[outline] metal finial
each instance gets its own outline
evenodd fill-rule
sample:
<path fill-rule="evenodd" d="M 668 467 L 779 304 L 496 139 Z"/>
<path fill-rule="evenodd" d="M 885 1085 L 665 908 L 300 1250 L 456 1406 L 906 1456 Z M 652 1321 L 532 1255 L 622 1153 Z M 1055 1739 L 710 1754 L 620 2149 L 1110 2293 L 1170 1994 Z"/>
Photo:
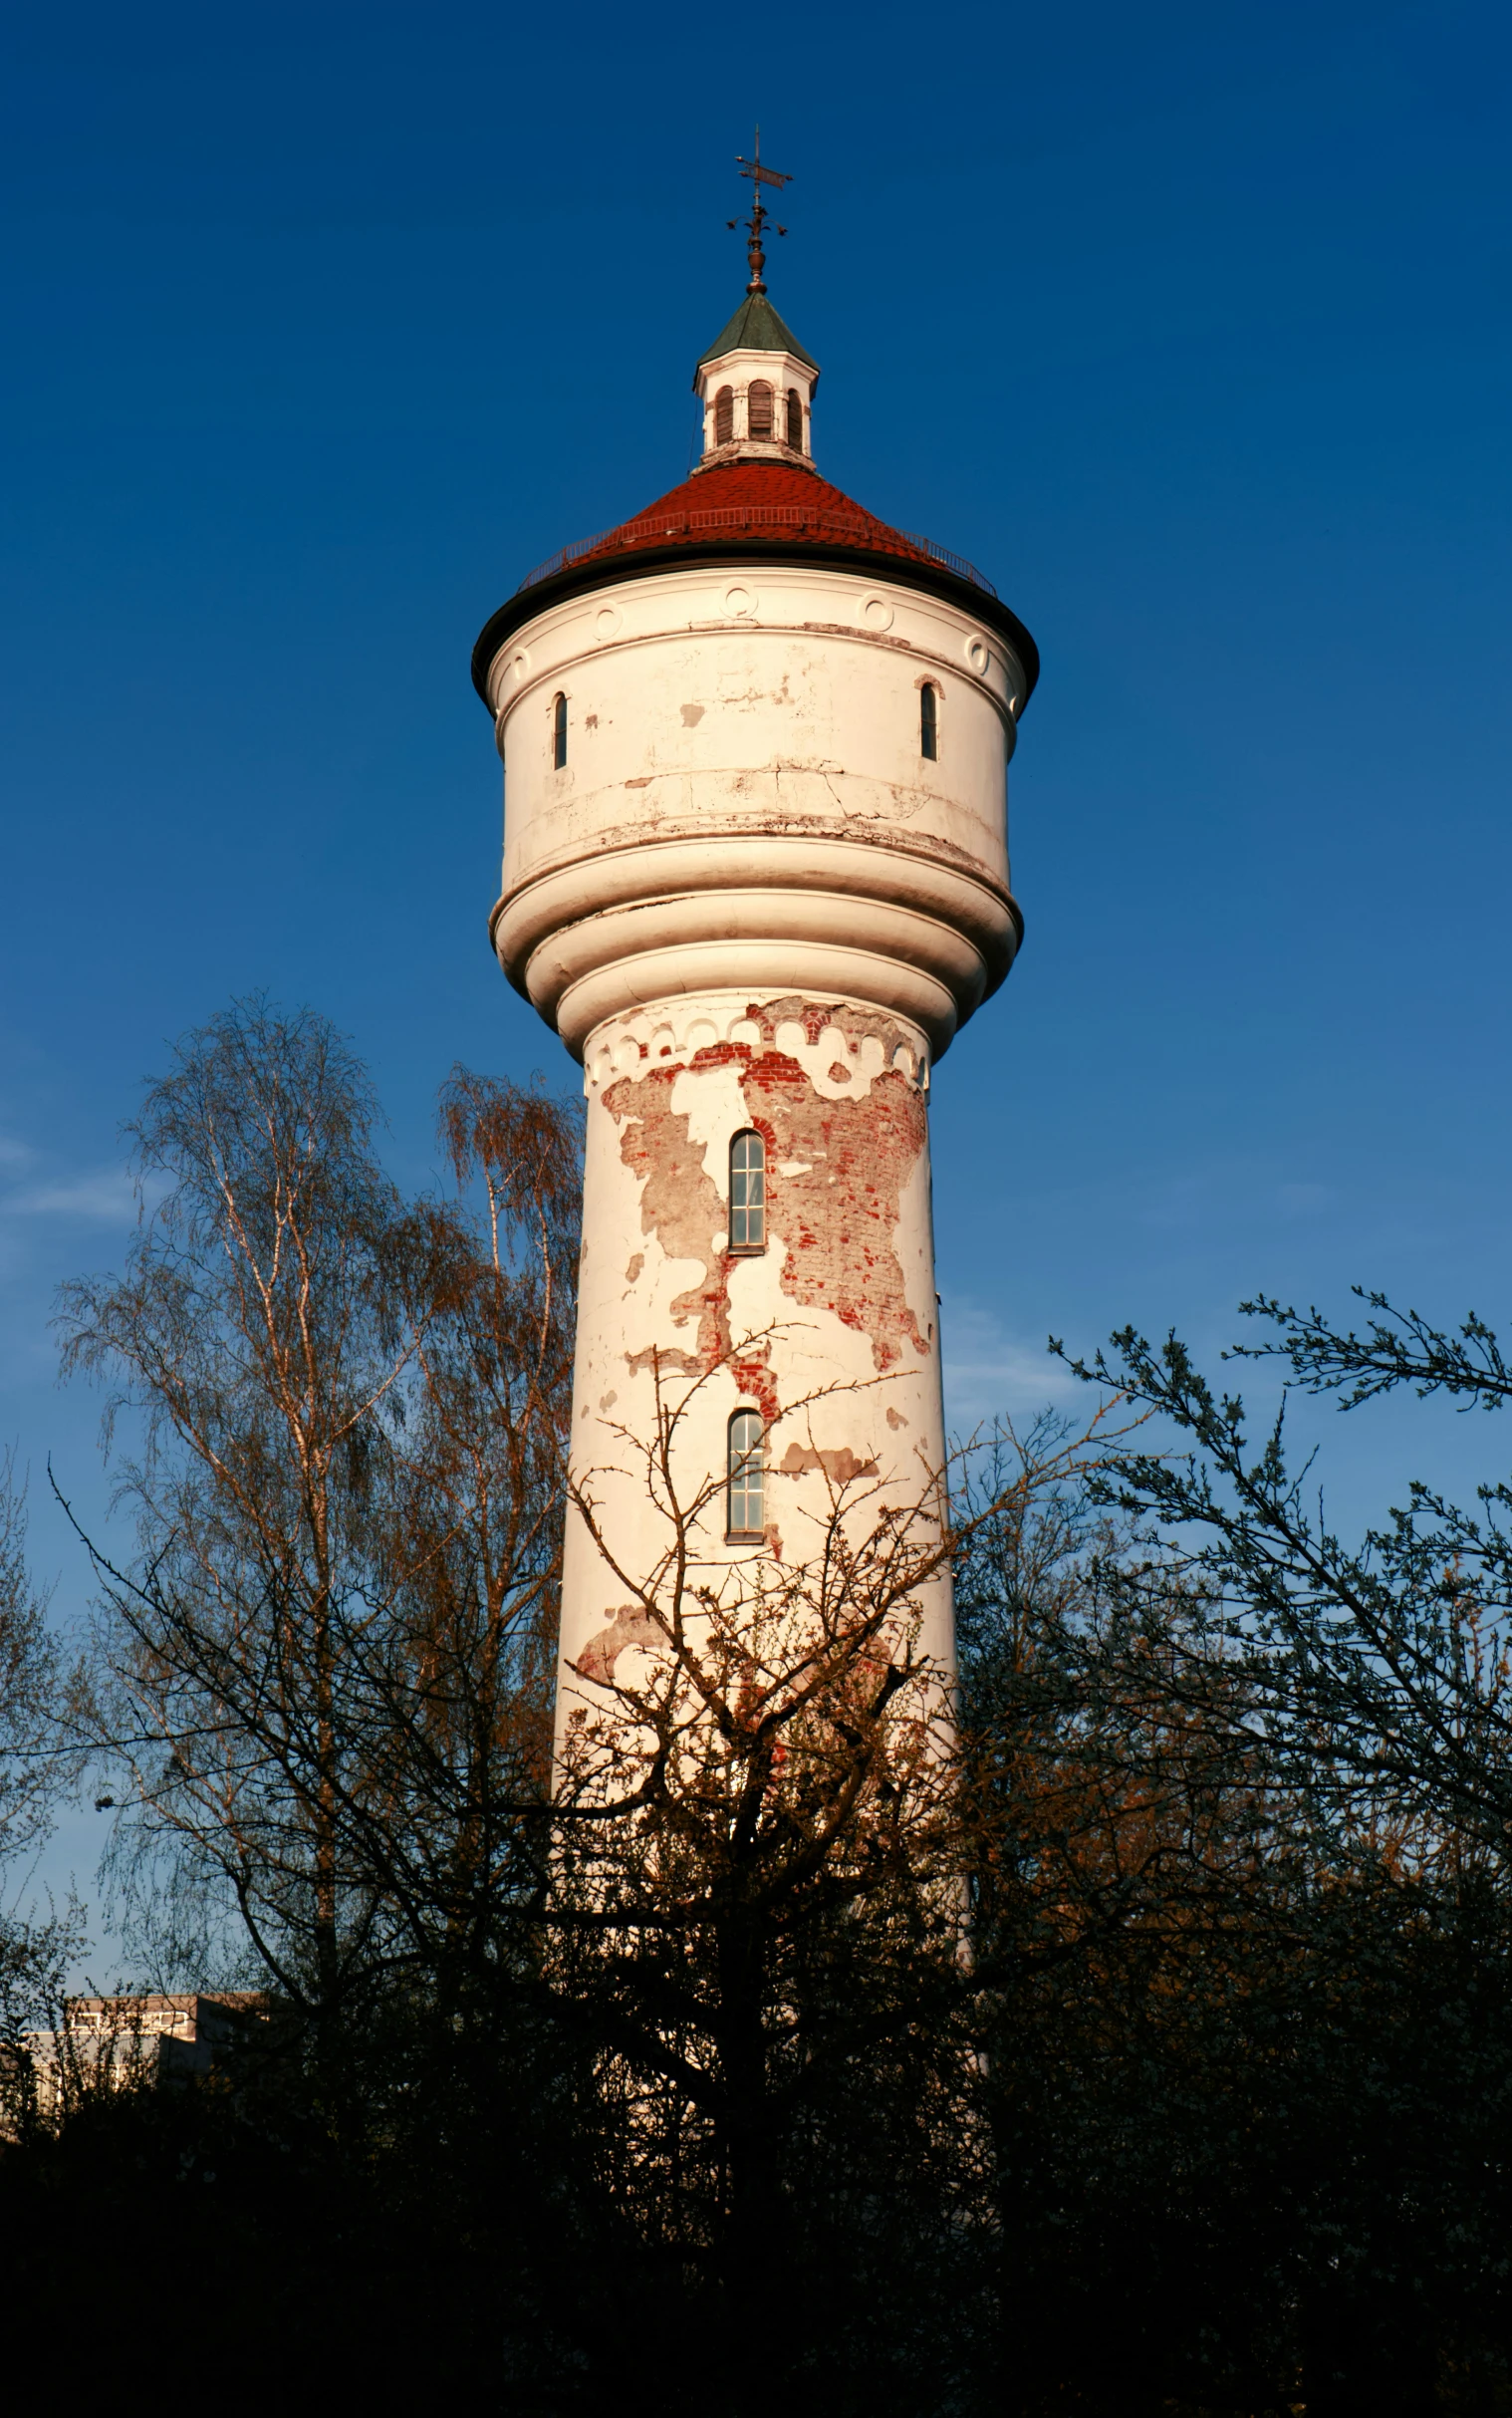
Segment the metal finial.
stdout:
<path fill-rule="evenodd" d="M 792 180 L 790 175 L 770 169 L 762 164 L 760 154 L 760 126 L 755 130 L 754 156 L 750 161 L 737 154 L 737 164 L 742 175 L 751 179 L 753 186 L 752 216 L 745 222 L 749 230 L 748 254 L 751 273 L 747 290 L 752 293 L 765 293 L 763 233 L 767 218 L 761 187 L 766 184 L 778 190 Z M 786 235 L 786 228 L 778 226 L 778 235 Z M 730 221 L 731 227 L 740 222 Z"/>

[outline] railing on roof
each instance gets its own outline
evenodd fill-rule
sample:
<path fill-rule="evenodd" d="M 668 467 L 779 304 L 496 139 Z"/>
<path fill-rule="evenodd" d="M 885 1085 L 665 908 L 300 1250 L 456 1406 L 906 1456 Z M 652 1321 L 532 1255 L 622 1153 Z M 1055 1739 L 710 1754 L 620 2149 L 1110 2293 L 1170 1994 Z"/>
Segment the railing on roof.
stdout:
<path fill-rule="evenodd" d="M 797 505 L 724 508 L 643 516 L 562 548 L 520 581 L 518 594 L 602 551 L 628 550 L 668 537 L 694 537 L 724 532 L 760 535 L 790 530 L 853 545 L 869 553 L 888 553 L 935 562 L 995 598 L 997 590 L 970 562 L 927 538 L 865 518 Z"/>

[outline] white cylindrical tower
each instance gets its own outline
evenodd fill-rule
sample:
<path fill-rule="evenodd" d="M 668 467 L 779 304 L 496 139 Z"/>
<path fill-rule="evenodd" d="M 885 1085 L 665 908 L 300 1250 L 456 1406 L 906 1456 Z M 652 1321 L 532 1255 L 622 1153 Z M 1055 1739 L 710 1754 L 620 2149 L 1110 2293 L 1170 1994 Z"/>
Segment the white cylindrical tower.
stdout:
<path fill-rule="evenodd" d="M 816 1553 L 839 1500 L 867 1519 L 933 1502 L 944 1453 L 926 1105 L 931 1070 L 958 1027 L 1007 975 L 1023 926 L 1008 886 L 1005 768 L 1038 666 L 1033 640 L 978 573 L 940 548 L 882 524 L 820 477 L 811 456 L 815 367 L 772 308 L 758 281 L 697 371 L 706 451 L 687 482 L 601 539 L 568 549 L 528 579 L 482 632 L 472 666 L 507 769 L 503 885 L 490 927 L 502 967 L 586 1067 L 588 1134 L 572 1466 L 595 1499 L 612 1558 L 569 1516 L 558 1724 L 649 1639 L 630 1592 L 668 1549 L 645 1464 L 671 1406 L 681 1498 L 717 1479 L 693 1529 L 694 1558 L 713 1580 L 735 1560 L 788 1570 Z M 920 1641 L 946 1671 L 954 1665 L 948 1586 L 926 1589 Z"/>

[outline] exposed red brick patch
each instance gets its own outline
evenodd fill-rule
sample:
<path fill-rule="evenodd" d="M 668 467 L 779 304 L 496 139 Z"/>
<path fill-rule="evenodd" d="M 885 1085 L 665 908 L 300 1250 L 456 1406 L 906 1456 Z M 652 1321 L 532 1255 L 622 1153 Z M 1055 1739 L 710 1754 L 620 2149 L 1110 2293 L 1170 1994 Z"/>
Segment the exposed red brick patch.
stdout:
<path fill-rule="evenodd" d="M 754 1402 L 767 1426 L 774 1424 L 781 1413 L 775 1373 L 766 1354 L 768 1348 L 764 1345 L 759 1348 L 759 1354 L 730 1360 L 731 1373 L 738 1388 Z"/>
<path fill-rule="evenodd" d="M 642 1232 L 656 1236 L 666 1256 L 699 1262 L 703 1279 L 669 1304 L 673 1321 L 697 1320 L 695 1349 L 655 1348 L 628 1357 L 631 1374 L 655 1366 L 662 1375 L 695 1378 L 731 1360 L 728 1287 L 730 1256 L 715 1240 L 728 1223 L 726 1204 L 705 1171 L 702 1146 L 691 1142 L 687 1117 L 672 1112 L 670 1091 L 683 1070 L 679 1063 L 622 1079 L 605 1090 L 604 1103 L 621 1128 L 621 1160 L 639 1180 Z M 765 1346 L 756 1346 L 733 1370 L 738 1384 L 753 1396 L 768 1421 L 777 1417 L 778 1404 Z"/>
<path fill-rule="evenodd" d="M 881 1041 L 887 1056 L 900 1041 L 915 1051 L 918 1045 L 913 1033 L 886 1010 L 863 1007 L 848 1001 L 815 1001 L 791 994 L 760 1002 L 748 1002 L 746 1016 L 756 1024 L 764 1040 L 773 1042 L 778 1025 L 794 1020 L 803 1026 L 809 1046 L 815 1046 L 823 1030 L 832 1025 L 844 1034 L 854 1051 L 860 1040 L 871 1036 Z"/>
<path fill-rule="evenodd" d="M 770 1050 L 752 1062 L 742 1086 L 750 1109 L 762 1098 L 774 1102 L 771 1115 L 781 1134 L 782 1159 L 804 1162 L 804 1173 L 784 1177 L 780 1164 L 769 1177 L 769 1224 L 789 1245 L 779 1280 L 786 1296 L 805 1307 L 826 1308 L 871 1342 L 875 1368 L 883 1373 L 897 1362 L 905 1345 L 926 1358 L 931 1347 L 907 1301 L 904 1275 L 893 1244 L 901 1194 L 927 1144 L 924 1098 L 895 1070 L 876 1077 L 866 1098 L 831 1101 L 816 1094 L 795 1061 Z"/>
<path fill-rule="evenodd" d="M 874 1366 L 885 1373 L 908 1346 L 925 1358 L 931 1347 L 906 1299 L 905 1278 L 893 1244 L 901 1196 L 927 1144 L 924 1096 L 891 1066 L 876 1076 L 865 1098 L 826 1099 L 817 1093 L 798 1059 L 774 1045 L 779 1024 L 800 1021 L 812 1045 L 827 1026 L 839 1026 L 853 1046 L 873 1035 L 887 1049 L 913 1039 L 894 1017 L 841 1003 L 784 998 L 748 1007 L 765 1046 L 726 1042 L 695 1052 L 688 1071 L 697 1074 L 728 1066 L 737 1073 L 747 1118 L 768 1144 L 768 1229 L 788 1244 L 778 1279 L 784 1295 L 801 1306 L 828 1310 L 871 1343 Z M 781 1412 L 769 1348 L 762 1343 L 732 1358 L 726 1200 L 705 1169 L 703 1147 L 691 1140 L 688 1117 L 673 1112 L 670 1095 L 684 1068 L 675 1062 L 621 1079 L 607 1088 L 603 1102 L 620 1128 L 621 1159 L 638 1181 L 642 1232 L 656 1235 L 666 1256 L 696 1262 L 701 1278 L 669 1305 L 674 1322 L 697 1321 L 694 1347 L 636 1353 L 630 1365 L 692 1378 L 724 1364 L 770 1424 Z"/>

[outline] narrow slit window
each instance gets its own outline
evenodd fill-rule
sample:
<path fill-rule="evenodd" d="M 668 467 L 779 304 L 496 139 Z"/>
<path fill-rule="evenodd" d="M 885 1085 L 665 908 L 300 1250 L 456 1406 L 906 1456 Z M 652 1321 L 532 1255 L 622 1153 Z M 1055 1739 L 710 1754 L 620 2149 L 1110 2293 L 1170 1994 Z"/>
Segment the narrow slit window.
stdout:
<path fill-rule="evenodd" d="M 764 1450 L 762 1417 L 756 1410 L 746 1409 L 735 1413 L 728 1425 L 727 1532 L 731 1539 L 761 1537 L 764 1533 Z"/>
<path fill-rule="evenodd" d="M 553 711 L 553 768 L 562 769 L 568 761 L 568 707 L 565 693 L 559 692 L 555 697 Z"/>
<path fill-rule="evenodd" d="M 714 406 L 714 443 L 721 446 L 733 440 L 734 394 L 731 387 L 725 386 L 716 392 Z"/>
<path fill-rule="evenodd" d="M 774 390 L 768 381 L 756 380 L 749 387 L 748 407 L 748 424 L 750 437 L 770 439 L 773 434 L 774 408 Z"/>
<path fill-rule="evenodd" d="M 938 696 L 936 688 L 930 683 L 925 683 L 920 690 L 920 753 L 924 759 L 937 760 L 938 716 Z"/>
<path fill-rule="evenodd" d="M 753 1253 L 765 1250 L 765 1142 L 758 1132 L 746 1130 L 733 1137 L 730 1154 L 730 1211 L 729 1244 L 732 1251 Z"/>
<path fill-rule="evenodd" d="M 801 400 L 796 390 L 789 389 L 786 398 L 786 441 L 790 449 L 803 451 L 803 416 Z"/>

